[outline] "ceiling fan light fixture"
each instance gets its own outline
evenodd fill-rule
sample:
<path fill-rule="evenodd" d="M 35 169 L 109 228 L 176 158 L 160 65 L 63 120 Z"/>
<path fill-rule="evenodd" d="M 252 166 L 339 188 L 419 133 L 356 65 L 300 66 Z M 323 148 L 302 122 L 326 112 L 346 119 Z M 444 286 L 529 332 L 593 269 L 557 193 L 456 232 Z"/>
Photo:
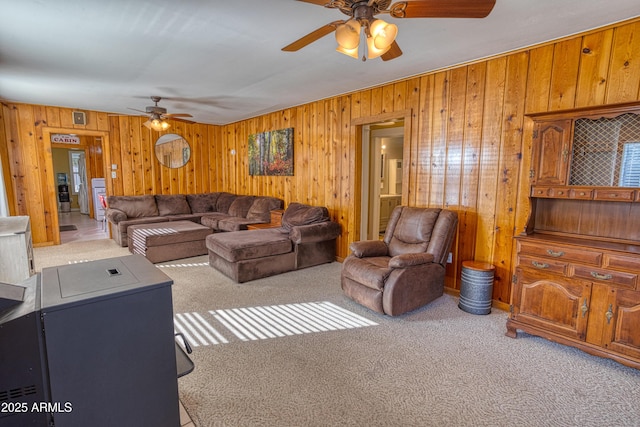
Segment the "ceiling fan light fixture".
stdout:
<path fill-rule="evenodd" d="M 336 40 L 341 48 L 349 50 L 357 49 L 360 41 L 360 33 L 361 27 L 360 22 L 354 19 L 351 19 L 346 22 L 337 26 L 335 34 Z"/>
<path fill-rule="evenodd" d="M 343 47 L 340 45 L 336 48 L 336 51 L 346 55 L 354 58 L 357 59 L 359 58 L 358 51 L 358 46 L 352 49 L 348 49 Z"/>
<path fill-rule="evenodd" d="M 369 27 L 371 37 L 376 48 L 384 50 L 390 47 L 395 40 L 398 30 L 396 24 L 389 24 L 384 21 L 380 19 L 376 19 L 371 23 Z"/>
<path fill-rule="evenodd" d="M 167 130 L 167 129 L 171 127 L 171 125 L 167 122 L 157 117 L 153 117 L 143 123 L 144 126 L 152 130 L 158 131 L 158 132 Z"/>
<path fill-rule="evenodd" d="M 374 59 L 384 54 L 389 50 L 390 50 L 391 45 L 390 45 L 383 49 L 376 47 L 375 42 L 373 37 L 368 37 L 367 40 L 367 59 Z"/>

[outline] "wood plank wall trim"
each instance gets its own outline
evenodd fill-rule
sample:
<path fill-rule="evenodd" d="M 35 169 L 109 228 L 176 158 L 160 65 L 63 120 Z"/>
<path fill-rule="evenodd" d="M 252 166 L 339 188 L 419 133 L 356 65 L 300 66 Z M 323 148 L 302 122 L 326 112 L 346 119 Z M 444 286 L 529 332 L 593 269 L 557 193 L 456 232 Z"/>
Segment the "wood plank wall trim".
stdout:
<path fill-rule="evenodd" d="M 403 190 L 403 202 L 413 206 L 444 207 L 456 210 L 461 218 L 452 264 L 448 266 L 446 285 L 453 290 L 459 289 L 460 263 L 471 258 L 496 265 L 494 300 L 508 305 L 514 250 L 513 236 L 523 231 L 528 217 L 527 189 L 531 150 L 532 119 L 527 115 L 640 100 L 640 20 L 636 19 L 503 55 L 279 111 L 224 126 L 173 123 L 172 132 L 185 136 L 192 146 L 192 158 L 185 168 L 170 170 L 159 165 L 151 149 L 159 134 L 143 128 L 141 117 L 109 117 L 104 113 L 87 111 L 87 125 L 81 129 L 108 132 L 109 142 L 104 161 L 107 173 L 112 163 L 117 165 L 117 179 L 107 178 L 110 194 L 170 194 L 215 191 L 269 195 L 291 201 L 327 206 L 333 219 L 341 224 L 343 232 L 336 245 L 339 260 L 348 255 L 350 242 L 359 238 L 361 140 L 360 127 L 384 117 L 409 116 L 411 124 L 405 142 L 406 186 Z M 34 243 L 52 243 L 52 211 L 43 174 L 49 173 L 42 136 L 44 126 L 78 130 L 72 123 L 70 109 L 3 102 L 0 114 L 0 153 L 6 181 L 10 182 L 11 213 L 31 215 Z M 295 176 L 285 177 L 248 176 L 247 143 L 249 134 L 288 127 L 294 127 Z"/>

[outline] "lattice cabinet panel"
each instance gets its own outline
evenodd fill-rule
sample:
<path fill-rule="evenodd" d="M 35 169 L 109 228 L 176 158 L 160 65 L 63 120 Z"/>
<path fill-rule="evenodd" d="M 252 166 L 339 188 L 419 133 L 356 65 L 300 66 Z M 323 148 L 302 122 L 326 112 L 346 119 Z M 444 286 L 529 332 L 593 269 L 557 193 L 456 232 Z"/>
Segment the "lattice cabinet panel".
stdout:
<path fill-rule="evenodd" d="M 629 113 L 612 118 L 604 117 L 595 120 L 588 118 L 583 118 L 575 120 L 571 167 L 569 185 L 596 186 L 607 186 L 640 187 L 640 115 Z"/>

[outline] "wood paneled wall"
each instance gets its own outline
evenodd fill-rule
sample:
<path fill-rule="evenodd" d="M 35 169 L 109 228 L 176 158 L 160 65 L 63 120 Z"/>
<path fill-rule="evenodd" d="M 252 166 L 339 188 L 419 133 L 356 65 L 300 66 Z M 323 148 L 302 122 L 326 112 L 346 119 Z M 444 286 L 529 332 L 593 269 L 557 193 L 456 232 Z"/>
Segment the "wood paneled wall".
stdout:
<path fill-rule="evenodd" d="M 118 164 L 117 178 L 107 180 L 109 194 L 187 193 L 213 191 L 268 195 L 283 198 L 287 204 L 293 201 L 327 206 L 333 219 L 341 224 L 343 231 L 336 248 L 339 259 L 349 254 L 348 243 L 358 239 L 360 146 L 361 125 L 398 116 L 406 118 L 404 203 L 414 206 L 446 207 L 457 211 L 461 220 L 454 247 L 454 261 L 447 272 L 447 286 L 457 290 L 461 262 L 470 258 L 490 262 L 497 266 L 494 300 L 509 303 L 514 236 L 522 232 L 529 214 L 528 193 L 532 123 L 526 114 L 640 100 L 640 20 L 633 21 L 505 55 L 295 107 L 225 126 L 195 125 L 174 122 L 171 131 L 183 135 L 192 145 L 192 158 L 186 167 L 172 170 L 160 166 L 153 154 L 153 143 L 159 135 L 144 128 L 140 117 L 108 117 L 104 113 L 87 112 L 89 128 L 108 132 L 108 151 L 104 157 L 108 175 L 111 164 Z M 5 141 L 0 140 L 0 156 L 6 149 L 13 187 L 14 212 L 32 215 L 35 242 L 50 241 L 47 218 L 51 208 L 43 198 L 41 188 L 45 172 L 39 127 L 47 125 L 73 128 L 70 109 L 5 103 L 0 123 Z M 295 176 L 285 177 L 248 176 L 248 136 L 253 133 L 289 127 L 295 128 Z"/>

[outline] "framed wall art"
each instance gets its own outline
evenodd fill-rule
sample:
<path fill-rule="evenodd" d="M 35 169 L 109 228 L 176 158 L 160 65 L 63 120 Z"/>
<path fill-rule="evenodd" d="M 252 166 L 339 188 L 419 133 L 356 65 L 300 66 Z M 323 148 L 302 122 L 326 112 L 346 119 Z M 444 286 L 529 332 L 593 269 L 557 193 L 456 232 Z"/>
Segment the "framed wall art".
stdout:
<path fill-rule="evenodd" d="M 293 176 L 293 163 L 294 159 L 293 154 L 293 127 L 284 129 L 254 134 L 250 134 L 248 143 L 249 163 L 249 175 L 255 175 L 284 176 Z"/>

